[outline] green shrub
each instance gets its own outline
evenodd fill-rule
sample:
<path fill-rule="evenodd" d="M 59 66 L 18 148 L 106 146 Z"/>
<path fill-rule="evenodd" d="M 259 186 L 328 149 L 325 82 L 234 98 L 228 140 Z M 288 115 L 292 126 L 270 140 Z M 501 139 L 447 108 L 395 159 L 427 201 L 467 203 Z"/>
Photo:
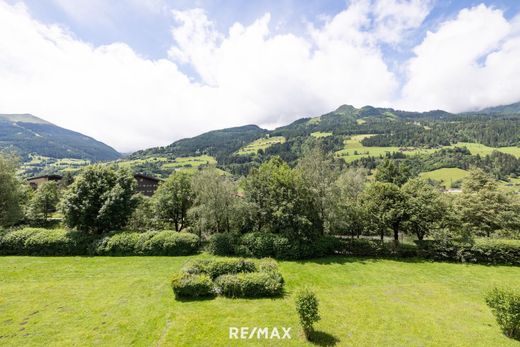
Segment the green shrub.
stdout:
<path fill-rule="evenodd" d="M 273 234 L 269 233 L 255 232 L 251 232 L 243 235 L 240 240 L 239 251 L 241 256 L 257 257 L 261 258 L 266 257 L 271 257 L 275 255 L 274 240 L 280 236 Z"/>
<path fill-rule="evenodd" d="M 212 254 L 222 256 L 229 256 L 235 254 L 235 250 L 236 236 L 230 233 L 218 233 L 211 235 L 208 239 L 207 251 Z"/>
<path fill-rule="evenodd" d="M 140 237 L 140 233 L 130 232 L 122 232 L 118 233 L 114 233 L 100 239 L 97 243 L 95 247 L 95 255 L 116 256 L 129 256 L 136 255 L 138 251 L 137 247 Z"/>
<path fill-rule="evenodd" d="M 171 231 L 170 229 L 153 234 L 151 238 L 143 242 L 141 249 L 141 253 L 145 255 L 170 256 L 178 256 L 195 254 L 197 252 L 199 244 L 199 239 L 196 235 L 188 233 Z"/>
<path fill-rule="evenodd" d="M 0 237 L 0 254 L 5 255 L 23 255 L 46 256 L 86 255 L 87 255 L 89 246 L 92 241 L 92 238 L 80 232 L 56 229 L 26 228 L 24 229 L 18 229 L 3 233 Z"/>
<path fill-rule="evenodd" d="M 495 288 L 487 294 L 486 299 L 487 304 L 491 307 L 492 311 L 496 318 L 499 325 L 506 336 L 519 340 L 520 340 L 520 291 L 507 290 Z"/>
<path fill-rule="evenodd" d="M 319 311 L 319 302 L 314 292 L 308 289 L 302 289 L 296 293 L 295 301 L 297 314 L 298 312 L 299 319 L 306 337 L 309 338 L 313 331 L 313 324 L 320 320 Z"/>
<path fill-rule="evenodd" d="M 211 279 L 208 275 L 204 274 L 182 274 L 182 273 L 175 276 L 172 281 L 172 288 L 177 299 L 178 298 L 195 298 L 210 297 L 215 295 L 213 283 Z"/>
<path fill-rule="evenodd" d="M 112 234 L 105 237 L 98 241 L 95 246 L 94 253 L 98 255 L 125 256 L 143 255 L 158 256 L 175 256 L 195 254 L 198 248 L 198 237 L 194 234 L 174 232 L 168 229 L 163 231 L 151 231 L 142 233 L 136 232 L 121 232 Z"/>
<path fill-rule="evenodd" d="M 255 264 L 252 260 L 238 259 L 225 259 L 223 260 L 195 260 L 190 262 L 185 265 L 182 271 L 188 274 L 207 274 L 211 279 L 215 279 L 220 276 L 226 274 L 234 274 L 252 272 L 258 271 Z"/>
<path fill-rule="evenodd" d="M 250 273 L 228 274 L 218 277 L 215 282 L 216 289 L 218 293 L 224 296 L 234 298 L 272 297 L 281 295 L 283 288 L 283 277 L 276 272 L 252 272 Z"/>

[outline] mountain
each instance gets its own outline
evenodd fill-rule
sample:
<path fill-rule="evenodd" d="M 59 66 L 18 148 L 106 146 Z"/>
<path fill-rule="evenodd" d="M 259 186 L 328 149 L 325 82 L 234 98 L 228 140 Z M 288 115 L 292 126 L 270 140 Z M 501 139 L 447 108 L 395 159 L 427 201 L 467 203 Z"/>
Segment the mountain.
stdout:
<path fill-rule="evenodd" d="M 520 104 L 520 103 L 475 112 L 454 114 L 441 110 L 417 112 L 367 106 L 359 108 L 349 105 L 343 105 L 333 111 L 317 117 L 301 118 L 289 124 L 270 131 L 251 125 L 208 132 L 192 138 L 179 140 L 166 147 L 153 148 L 133 153 L 129 158 L 140 165 L 147 162 L 150 175 L 162 163 L 161 175 L 167 175 L 167 167 L 179 169 L 184 160 L 196 165 L 198 156 L 212 156 L 220 168 L 240 176 L 274 156 L 279 156 L 293 166 L 300 157 L 309 143 L 317 143 L 327 152 L 332 153 L 349 165 L 360 165 L 371 169 L 384 157 L 410 160 L 414 154 L 421 154 L 422 162 L 415 162 L 419 170 L 447 167 L 459 167 L 466 170 L 470 165 L 487 165 L 494 160 L 509 164 L 507 174 L 520 173 L 520 169 L 512 158 L 503 156 L 485 157 L 498 147 L 508 147 L 501 152 L 514 158 L 520 151 L 520 105 Z M 454 147 L 463 147 L 473 145 L 472 150 L 453 150 Z M 208 158 L 200 158 L 201 166 L 206 165 Z"/>
<path fill-rule="evenodd" d="M 28 114 L 0 114 L 0 150 L 14 150 L 22 157 L 23 161 L 27 161 L 30 155 L 35 155 L 57 159 L 69 158 L 90 161 L 99 161 L 114 160 L 122 157 L 116 150 L 109 146 L 92 138 L 76 132 L 62 128 L 35 116 Z"/>
<path fill-rule="evenodd" d="M 519 102 L 511 104 L 493 107 L 485 108 L 479 111 L 479 113 L 488 114 L 516 114 L 520 113 L 520 102 Z"/>

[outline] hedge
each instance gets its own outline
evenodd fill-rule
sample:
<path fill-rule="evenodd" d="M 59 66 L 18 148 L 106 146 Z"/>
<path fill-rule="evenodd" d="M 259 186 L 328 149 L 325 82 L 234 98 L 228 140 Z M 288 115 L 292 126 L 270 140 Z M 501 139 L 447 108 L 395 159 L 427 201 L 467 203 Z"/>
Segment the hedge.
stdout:
<path fill-rule="evenodd" d="M 283 278 L 279 272 L 276 262 L 271 259 L 261 260 L 257 266 L 255 262 L 249 260 L 239 259 L 228 259 L 226 260 L 197 260 L 188 262 L 172 280 L 172 288 L 175 294 L 176 298 L 197 298 L 219 294 L 228 297 L 271 297 L 280 295 L 283 291 L 284 282 Z"/>
<path fill-rule="evenodd" d="M 491 309 L 497 320 L 497 322 L 506 336 L 519 340 L 520 340 L 520 291 L 517 289 L 503 289 L 495 288 L 486 295 L 486 302 Z"/>
<path fill-rule="evenodd" d="M 204 274 L 200 274 L 192 275 L 182 273 L 175 276 L 172 281 L 172 288 L 177 299 L 184 298 L 195 298 L 210 297 L 215 295 L 214 287 L 213 283 L 211 279 L 208 275 Z"/>
<path fill-rule="evenodd" d="M 227 274 L 233 274 L 253 272 L 257 271 L 256 265 L 252 260 L 238 259 L 226 259 L 222 260 L 196 260 L 188 262 L 181 271 L 187 274 L 207 274 L 212 280 L 222 275 Z"/>
<path fill-rule="evenodd" d="M 187 233 L 181 233 L 169 230 L 163 231 L 151 231 L 142 233 L 136 232 L 121 232 L 108 235 L 97 242 L 92 253 L 98 255 L 125 256 L 141 255 L 156 256 L 175 256 L 195 254 L 197 252 L 199 240 L 196 235 Z"/>
<path fill-rule="evenodd" d="M 303 242 L 292 241 L 282 235 L 263 232 L 251 232 L 240 236 L 225 233 L 212 235 L 208 240 L 207 250 L 210 254 L 225 256 L 230 255 L 234 255 L 242 257 L 248 257 L 263 258 L 268 257 L 291 260 L 325 256 L 335 254 L 336 249 L 339 248 L 337 239 L 333 237 L 322 237 L 316 240 Z"/>
<path fill-rule="evenodd" d="M 4 233 L 0 237 L 0 255 L 22 255 L 45 256 L 87 255 L 93 238 L 81 232 L 58 229 L 25 228 L 14 230 Z"/>
<path fill-rule="evenodd" d="M 113 233 L 101 238 L 92 236 L 82 232 L 57 229 L 26 228 L 14 230 L 0 234 L 0 255 L 20 255 L 53 256 L 100 255 L 125 256 L 142 255 L 159 255 L 170 256 L 195 254 L 198 250 L 199 239 L 196 235 L 171 231 L 157 231 L 141 233 L 135 232 L 123 232 Z"/>

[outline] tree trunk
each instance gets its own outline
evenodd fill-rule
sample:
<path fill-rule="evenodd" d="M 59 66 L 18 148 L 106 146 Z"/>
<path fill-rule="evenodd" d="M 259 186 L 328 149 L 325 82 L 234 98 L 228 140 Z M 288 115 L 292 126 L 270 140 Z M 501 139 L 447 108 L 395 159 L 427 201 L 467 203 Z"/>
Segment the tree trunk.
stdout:
<path fill-rule="evenodd" d="M 393 226 L 394 236 L 394 241 L 398 242 L 399 240 L 399 223 L 395 223 Z"/>

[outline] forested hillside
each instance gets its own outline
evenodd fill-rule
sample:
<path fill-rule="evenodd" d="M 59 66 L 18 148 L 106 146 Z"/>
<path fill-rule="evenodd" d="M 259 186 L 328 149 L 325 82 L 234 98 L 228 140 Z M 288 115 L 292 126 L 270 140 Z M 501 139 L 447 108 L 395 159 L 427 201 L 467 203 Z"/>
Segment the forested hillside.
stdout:
<path fill-rule="evenodd" d="M 479 167 L 494 175 L 498 179 L 505 180 L 516 177 L 520 171 L 520 103 L 510 105 L 486 109 L 472 113 L 453 114 L 440 110 L 425 112 L 413 112 L 367 106 L 360 108 L 344 105 L 334 111 L 318 117 L 300 119 L 288 125 L 269 131 L 251 125 L 243 127 L 213 131 L 193 138 L 180 140 L 166 147 L 154 148 L 134 153 L 130 159 L 145 162 L 154 158 L 195 158 L 205 155 L 213 157 L 220 168 L 236 175 L 243 175 L 273 157 L 278 156 L 293 166 L 307 148 L 317 144 L 326 152 L 331 153 L 346 166 L 360 166 L 370 169 L 375 168 L 380 161 L 386 158 L 403 161 L 416 173 L 432 171 L 444 168 L 458 168 L 464 170 L 474 167 Z M 154 170 L 150 165 L 148 173 L 153 174 Z"/>
<path fill-rule="evenodd" d="M 68 158 L 95 161 L 113 160 L 122 157 L 119 153 L 109 146 L 92 138 L 76 132 L 62 128 L 32 115 L 25 114 L 23 115 L 0 115 L 0 150 L 13 150 L 25 161 L 30 160 L 30 155 L 36 155 L 49 158 L 60 159 Z"/>

